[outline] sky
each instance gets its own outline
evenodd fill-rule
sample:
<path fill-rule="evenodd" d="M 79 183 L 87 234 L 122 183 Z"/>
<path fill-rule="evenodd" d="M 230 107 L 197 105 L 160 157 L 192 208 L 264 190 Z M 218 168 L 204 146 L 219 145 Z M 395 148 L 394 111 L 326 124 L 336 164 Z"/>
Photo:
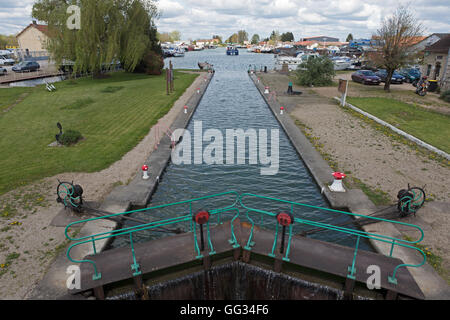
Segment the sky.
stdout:
<path fill-rule="evenodd" d="M 157 5 L 161 12 L 161 17 L 155 22 L 160 32 L 180 31 L 183 39 L 207 39 L 217 34 L 225 39 L 242 28 L 247 31 L 250 37 L 256 33 L 262 38 L 268 37 L 273 30 L 277 30 L 281 33 L 292 31 L 296 40 L 303 37 L 325 35 L 338 38 L 343 42 L 350 32 L 354 38 L 366 38 L 374 34 L 380 26 L 382 19 L 394 12 L 399 3 L 410 4 L 412 10 L 425 27 L 425 34 L 450 32 L 450 0 L 417 0 L 413 1 L 373 0 L 156 0 Z M 0 33 L 9 35 L 18 33 L 31 22 L 31 11 L 34 0 L 0 0 Z"/>

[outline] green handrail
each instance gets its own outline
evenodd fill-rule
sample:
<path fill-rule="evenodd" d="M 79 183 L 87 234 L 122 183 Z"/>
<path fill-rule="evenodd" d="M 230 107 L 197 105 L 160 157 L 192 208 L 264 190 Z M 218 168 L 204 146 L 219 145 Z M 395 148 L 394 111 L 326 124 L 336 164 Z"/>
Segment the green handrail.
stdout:
<path fill-rule="evenodd" d="M 101 273 L 99 273 L 95 262 L 87 259 L 81 260 L 76 260 L 71 257 L 70 253 L 73 248 L 88 243 L 92 243 L 94 254 L 97 254 L 95 243 L 97 241 L 113 238 L 125 235 L 130 235 L 130 243 L 133 259 L 133 263 L 131 267 L 135 275 L 140 274 L 139 266 L 136 259 L 132 235 L 137 232 L 155 229 L 162 227 L 184 222 L 190 221 L 190 226 L 189 231 L 194 233 L 194 247 L 197 253 L 197 258 L 203 257 L 198 246 L 196 232 L 196 224 L 192 222 L 193 216 L 192 204 L 210 199 L 216 199 L 220 197 L 228 197 L 232 196 L 232 204 L 220 208 L 216 208 L 208 210 L 211 216 L 217 216 L 220 222 L 221 215 L 231 212 L 235 212 L 233 222 L 239 215 L 239 209 L 236 207 L 239 200 L 239 194 L 235 191 L 226 192 L 185 201 L 162 205 L 152 207 L 99 217 L 74 222 L 68 225 L 65 230 L 65 235 L 68 240 L 77 242 L 68 248 L 66 255 L 69 260 L 74 263 L 90 263 L 94 268 L 93 280 L 101 279 Z M 189 213 L 185 215 L 153 222 L 95 234 L 81 237 L 71 237 L 68 232 L 72 227 L 89 222 L 114 218 L 139 212 L 149 213 L 157 209 L 185 205 L 189 205 Z M 211 239 L 208 220 L 207 227 L 207 241 L 211 250 L 209 254 L 211 255 L 215 253 Z M 239 246 L 232 225 L 230 243 L 235 246 Z"/>
<path fill-rule="evenodd" d="M 66 238 L 77 243 L 70 246 L 67 251 L 67 256 L 69 260 L 75 263 L 87 262 L 93 265 L 94 271 L 93 280 L 99 280 L 101 276 L 94 261 L 90 260 L 74 260 L 70 255 L 72 248 L 88 243 L 92 243 L 94 255 L 97 253 L 95 243 L 97 241 L 128 235 L 133 258 L 133 263 L 131 267 L 134 276 L 139 275 L 141 271 L 135 255 L 133 240 L 133 234 L 137 232 L 155 229 L 166 226 L 184 222 L 188 223 L 190 232 L 194 234 L 194 249 L 197 254 L 196 259 L 204 257 L 198 245 L 196 224 L 193 220 L 193 207 L 194 203 L 226 196 L 233 196 L 231 204 L 224 207 L 207 210 L 211 216 L 217 216 L 217 223 L 222 224 L 221 214 L 233 214 L 230 230 L 231 235 L 229 242 L 234 249 L 240 247 L 235 234 L 233 223 L 240 215 L 238 204 L 245 209 L 245 216 L 251 223 L 250 235 L 244 249 L 249 250 L 255 245 L 253 239 L 255 222 L 249 214 L 256 213 L 261 215 L 261 225 L 264 220 L 264 216 L 270 217 L 272 222 L 276 221 L 275 237 L 270 256 L 275 257 L 275 252 L 277 245 L 279 224 L 276 218 L 276 213 L 262 209 L 254 208 L 244 204 L 244 199 L 251 198 L 258 200 L 262 199 L 272 201 L 277 204 L 289 205 L 291 214 L 294 215 L 297 206 L 329 212 L 370 219 L 380 222 L 389 222 L 417 229 L 421 235 L 420 240 L 410 241 L 373 233 L 332 225 L 318 221 L 314 221 L 302 218 L 293 218 L 296 223 L 330 230 L 355 236 L 357 240 L 352 263 L 348 268 L 348 277 L 354 279 L 357 254 L 361 237 L 391 244 L 390 256 L 392 257 L 395 245 L 419 251 L 424 258 L 421 264 L 416 265 L 406 264 L 399 264 L 393 271 L 392 276 L 388 276 L 388 282 L 397 284 L 396 274 L 399 267 L 419 267 L 426 263 L 426 254 L 418 248 L 411 246 L 422 241 L 424 234 L 422 229 L 416 225 L 374 217 L 314 206 L 285 200 L 245 193 L 240 196 L 236 191 L 230 191 L 209 196 L 147 208 L 74 222 L 67 226 L 65 232 Z M 188 205 L 188 214 L 148 223 L 76 238 L 69 236 L 69 231 L 73 226 L 93 221 L 118 217 L 138 212 L 144 212 L 148 213 L 158 209 L 184 205 Z M 206 224 L 207 238 L 206 242 L 209 248 L 209 256 L 216 253 L 211 239 L 210 220 Z M 289 232 L 286 250 L 283 260 L 290 261 L 289 257 L 293 233 L 292 223 L 289 227 Z"/>
<path fill-rule="evenodd" d="M 359 243 L 361 237 L 391 244 L 390 256 L 392 257 L 394 246 L 399 246 L 409 248 L 420 252 L 423 257 L 422 263 L 416 265 L 408 264 L 401 264 L 395 267 L 393 271 L 392 276 L 388 276 L 388 283 L 397 284 L 396 274 L 400 267 L 419 267 L 425 264 L 426 260 L 426 254 L 420 249 L 410 245 L 419 243 L 424 238 L 424 232 L 420 227 L 415 225 L 376 217 L 357 214 L 331 209 L 314 206 L 285 200 L 245 193 L 240 196 L 240 204 L 246 211 L 246 215 L 252 225 L 249 237 L 248 244 L 244 249 L 251 250 L 251 246 L 249 245 L 252 241 L 255 222 L 247 215 L 252 212 L 275 218 L 276 214 L 272 212 L 260 209 L 250 207 L 244 204 L 244 198 L 262 199 L 272 201 L 276 203 L 289 204 L 291 208 L 291 213 L 294 213 L 294 206 L 304 207 L 329 212 L 343 214 L 354 217 L 359 217 L 381 222 L 388 222 L 417 229 L 420 233 L 420 239 L 414 241 L 410 241 L 373 233 L 328 224 L 321 222 L 314 221 L 301 218 L 294 218 L 295 223 L 322 228 L 352 235 L 357 237 L 357 242 L 355 248 L 354 256 L 351 267 L 350 265 L 348 278 L 354 278 L 355 266 Z M 292 224 L 289 229 L 289 234 L 288 245 L 285 256 L 282 260 L 289 261 L 290 246 L 292 238 Z M 276 222 L 275 238 L 272 251 L 269 255 L 274 256 L 278 235 L 278 222 Z"/>

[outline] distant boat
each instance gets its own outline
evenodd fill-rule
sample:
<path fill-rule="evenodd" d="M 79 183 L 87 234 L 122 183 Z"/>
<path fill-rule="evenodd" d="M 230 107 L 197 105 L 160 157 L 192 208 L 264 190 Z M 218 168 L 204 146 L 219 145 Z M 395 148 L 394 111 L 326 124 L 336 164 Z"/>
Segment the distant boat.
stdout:
<path fill-rule="evenodd" d="M 265 46 L 261 48 L 260 51 L 262 53 L 272 53 L 273 49 L 272 47 Z"/>
<path fill-rule="evenodd" d="M 287 64 L 290 71 L 295 70 L 297 70 L 298 66 L 305 61 L 300 57 L 283 56 L 279 56 L 276 61 L 276 65 L 280 65 L 281 66 L 285 64 Z"/>
<path fill-rule="evenodd" d="M 352 67 L 352 63 L 350 59 L 345 57 L 335 57 L 337 58 L 333 58 L 332 61 L 334 65 L 334 69 L 335 71 L 339 71 L 349 69 Z"/>
<path fill-rule="evenodd" d="M 227 49 L 226 54 L 229 55 L 239 55 L 239 51 L 236 47 L 232 46 L 231 46 L 227 47 Z"/>
<path fill-rule="evenodd" d="M 185 52 L 184 49 L 183 49 L 179 47 L 177 47 L 174 51 L 173 56 L 176 57 L 183 57 L 185 56 Z"/>

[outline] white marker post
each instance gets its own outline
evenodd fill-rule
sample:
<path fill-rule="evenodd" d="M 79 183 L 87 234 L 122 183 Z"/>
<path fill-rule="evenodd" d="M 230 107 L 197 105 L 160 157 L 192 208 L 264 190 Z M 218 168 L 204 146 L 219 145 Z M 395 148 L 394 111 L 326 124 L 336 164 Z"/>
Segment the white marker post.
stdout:
<path fill-rule="evenodd" d="M 334 180 L 333 184 L 330 186 L 329 187 L 331 191 L 336 192 L 346 192 L 343 185 L 343 179 L 347 176 L 343 173 L 339 172 L 334 172 L 333 174 Z"/>
<path fill-rule="evenodd" d="M 150 178 L 148 174 L 149 167 L 147 165 L 143 165 L 142 167 L 143 175 L 143 180 L 148 180 Z"/>

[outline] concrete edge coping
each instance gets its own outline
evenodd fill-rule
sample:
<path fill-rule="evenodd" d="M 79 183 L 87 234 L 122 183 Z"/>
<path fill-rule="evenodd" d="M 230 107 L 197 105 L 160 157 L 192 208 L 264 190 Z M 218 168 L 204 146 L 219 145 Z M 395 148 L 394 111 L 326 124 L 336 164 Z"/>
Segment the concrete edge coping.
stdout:
<path fill-rule="evenodd" d="M 450 160 L 450 154 L 446 153 L 446 152 L 435 147 L 405 132 L 386 122 L 374 116 L 373 115 L 358 108 L 349 103 L 345 102 L 345 106 L 350 108 L 355 111 L 369 118 L 382 125 L 403 136 L 409 140 L 423 147 L 444 157 L 448 160 Z M 340 102 L 342 101 L 338 97 L 334 97 L 334 99 Z"/>

